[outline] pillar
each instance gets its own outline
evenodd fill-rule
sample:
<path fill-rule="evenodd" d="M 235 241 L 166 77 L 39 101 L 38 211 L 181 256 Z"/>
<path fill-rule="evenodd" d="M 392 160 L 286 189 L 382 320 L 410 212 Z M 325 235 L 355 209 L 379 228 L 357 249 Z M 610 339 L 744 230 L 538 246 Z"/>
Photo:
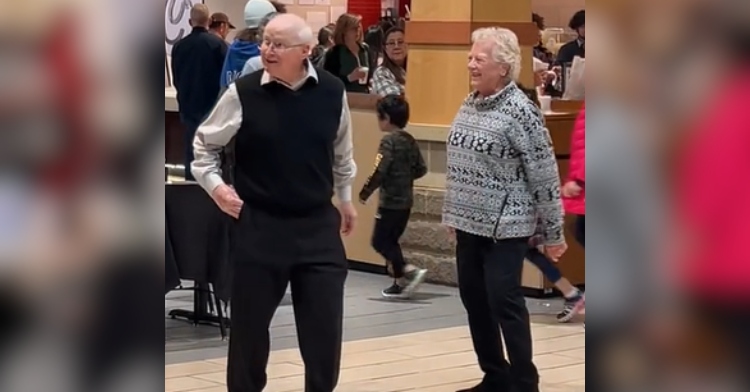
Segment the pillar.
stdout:
<path fill-rule="evenodd" d="M 409 45 L 407 96 L 411 106 L 411 122 L 416 125 L 431 126 L 445 126 L 450 125 L 461 103 L 471 89 L 467 67 L 467 59 L 471 46 L 471 33 L 478 28 L 493 26 L 507 28 L 515 32 L 522 47 L 523 60 L 520 81 L 527 86 L 533 86 L 532 59 L 533 47 L 538 41 L 538 30 L 531 20 L 531 0 L 411 0 L 411 18 L 406 27 L 406 39 Z"/>

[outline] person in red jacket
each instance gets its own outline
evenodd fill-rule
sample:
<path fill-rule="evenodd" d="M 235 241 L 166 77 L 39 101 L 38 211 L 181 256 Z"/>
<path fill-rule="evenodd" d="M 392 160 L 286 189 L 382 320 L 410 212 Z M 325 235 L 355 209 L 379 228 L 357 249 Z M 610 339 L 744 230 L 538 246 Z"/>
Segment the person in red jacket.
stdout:
<path fill-rule="evenodd" d="M 575 225 L 574 236 L 577 242 L 583 247 L 585 247 L 585 174 L 586 170 L 585 141 L 586 137 L 585 132 L 586 125 L 585 104 L 576 121 L 572 135 L 570 164 L 569 168 L 568 177 L 562 188 L 562 193 L 565 212 L 577 216 Z M 576 304 L 576 307 L 571 310 L 575 313 L 580 312 L 585 305 L 585 295 L 583 300 Z"/>
<path fill-rule="evenodd" d="M 585 164 L 586 160 L 585 155 L 585 134 L 586 118 L 584 105 L 576 121 L 572 136 L 570 166 L 567 180 L 562 188 L 562 192 L 565 211 L 569 214 L 577 215 L 575 234 L 576 240 L 583 246 L 585 246 L 585 176 L 586 168 Z"/>

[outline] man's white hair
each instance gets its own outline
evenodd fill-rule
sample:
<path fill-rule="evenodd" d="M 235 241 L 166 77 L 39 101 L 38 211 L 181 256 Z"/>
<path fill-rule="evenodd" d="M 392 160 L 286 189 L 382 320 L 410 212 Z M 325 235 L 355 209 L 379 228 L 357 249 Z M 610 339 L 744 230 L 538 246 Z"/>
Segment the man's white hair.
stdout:
<path fill-rule="evenodd" d="M 514 82 L 518 80 L 521 72 L 521 50 L 518 38 L 515 33 L 508 29 L 496 27 L 488 27 L 475 30 L 472 34 L 472 43 L 483 42 L 490 42 L 493 44 L 492 55 L 492 59 L 497 62 L 509 66 L 508 78 Z"/>
<path fill-rule="evenodd" d="M 266 29 L 272 24 L 277 28 L 279 28 L 281 24 L 281 29 L 286 31 L 294 42 L 294 44 L 305 45 L 313 45 L 315 41 L 315 38 L 311 28 L 304 19 L 294 14 L 278 14 L 270 20 Z"/>
<path fill-rule="evenodd" d="M 309 25 L 306 25 L 300 29 L 298 33 L 298 38 L 301 43 L 308 44 L 312 45 L 314 43 L 315 39 L 312 29 Z"/>

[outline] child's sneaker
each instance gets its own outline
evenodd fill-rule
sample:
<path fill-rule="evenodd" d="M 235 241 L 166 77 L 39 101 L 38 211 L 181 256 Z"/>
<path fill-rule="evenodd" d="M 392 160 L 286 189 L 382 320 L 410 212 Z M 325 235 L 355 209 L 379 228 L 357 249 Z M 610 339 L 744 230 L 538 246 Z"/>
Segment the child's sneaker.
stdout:
<path fill-rule="evenodd" d="M 424 281 L 427 271 L 426 269 L 415 269 L 405 274 L 404 278 L 400 279 L 391 286 L 385 289 L 381 293 L 383 297 L 387 298 L 408 299 L 418 288 Z"/>
<path fill-rule="evenodd" d="M 403 287 L 396 283 L 393 284 L 393 285 L 381 291 L 382 296 L 386 298 L 394 298 L 403 299 L 409 297 L 406 293 L 405 287 Z"/>
<path fill-rule="evenodd" d="M 582 292 L 578 295 L 565 301 L 564 309 L 557 315 L 557 321 L 561 323 L 566 323 L 570 321 L 584 308 L 585 304 L 585 296 Z"/>
<path fill-rule="evenodd" d="M 407 273 L 405 277 L 408 283 L 405 288 L 407 295 L 410 296 L 415 292 L 424 281 L 427 273 L 427 269 L 416 269 Z"/>

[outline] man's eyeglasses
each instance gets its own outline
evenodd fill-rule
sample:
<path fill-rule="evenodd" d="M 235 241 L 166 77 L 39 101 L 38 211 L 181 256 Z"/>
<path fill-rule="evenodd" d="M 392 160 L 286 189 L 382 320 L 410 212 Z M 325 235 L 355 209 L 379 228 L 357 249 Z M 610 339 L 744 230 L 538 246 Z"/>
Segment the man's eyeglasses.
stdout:
<path fill-rule="evenodd" d="M 282 43 L 269 41 L 271 40 L 264 39 L 261 44 L 266 47 L 272 50 L 277 51 L 284 51 L 293 48 L 302 46 L 305 44 L 298 44 L 290 45 Z"/>

